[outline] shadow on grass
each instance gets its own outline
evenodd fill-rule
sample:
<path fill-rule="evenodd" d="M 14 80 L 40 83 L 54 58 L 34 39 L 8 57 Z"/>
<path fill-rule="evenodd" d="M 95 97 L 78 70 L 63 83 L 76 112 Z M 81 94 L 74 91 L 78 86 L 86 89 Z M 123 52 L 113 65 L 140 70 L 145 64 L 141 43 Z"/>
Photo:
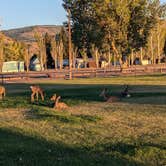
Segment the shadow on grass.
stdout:
<path fill-rule="evenodd" d="M 46 106 L 51 107 L 49 99 L 55 93 L 58 95 L 62 96 L 62 101 L 66 102 L 69 106 L 77 105 L 82 104 L 89 102 L 104 102 L 103 98 L 98 96 L 99 95 L 103 88 L 107 87 L 110 91 L 110 95 L 117 96 L 121 97 L 120 96 L 121 93 L 124 89 L 123 85 L 104 85 L 76 84 L 41 84 L 40 86 L 44 89 L 45 93 L 45 97 L 46 101 L 44 102 L 39 102 L 38 106 Z M 166 97 L 166 86 L 164 85 L 157 86 L 147 85 L 132 85 L 129 87 L 131 94 L 132 97 L 128 99 L 129 98 L 122 99 L 121 102 L 141 104 L 154 104 L 165 105 Z M 0 107 L 9 107 L 24 106 L 31 105 L 30 100 L 30 96 L 31 92 L 29 88 L 29 84 L 8 84 L 6 85 L 5 85 L 7 89 L 7 99 L 2 102 L 0 100 Z"/>
<path fill-rule="evenodd" d="M 120 142 L 118 144 L 118 142 L 114 144 L 106 143 L 108 144 L 100 144 L 95 146 L 98 146 L 94 148 L 99 149 L 105 152 L 110 153 L 116 153 L 114 152 L 121 154 L 121 155 L 125 155 L 136 158 L 138 160 L 136 161 L 141 161 L 146 165 L 157 166 L 166 164 L 165 163 L 165 157 L 166 151 L 165 147 L 151 143 L 141 143 L 131 144 Z"/>
<path fill-rule="evenodd" d="M 51 112 L 45 111 L 38 109 L 33 109 L 29 111 L 28 110 L 25 114 L 25 118 L 27 119 L 36 120 L 44 120 L 55 121 L 55 120 L 60 122 L 63 123 L 79 124 L 88 122 L 91 123 L 95 123 L 101 120 L 102 120 L 102 118 L 98 116 L 85 115 L 79 114 L 81 115 L 67 114 L 63 113 L 65 112 Z"/>
<path fill-rule="evenodd" d="M 94 149 L 75 146 L 71 146 L 58 142 L 49 142 L 41 138 L 27 136 L 20 133 L 11 131 L 7 129 L 0 129 L 1 140 L 0 143 L 0 166 L 22 166 L 20 165 L 28 166 L 48 166 L 46 165 L 53 166 L 86 166 L 124 166 L 141 166 L 144 164 L 131 160 L 129 160 L 122 155 L 124 154 L 118 153 L 108 153 L 104 150 L 100 152 L 94 150 Z"/>

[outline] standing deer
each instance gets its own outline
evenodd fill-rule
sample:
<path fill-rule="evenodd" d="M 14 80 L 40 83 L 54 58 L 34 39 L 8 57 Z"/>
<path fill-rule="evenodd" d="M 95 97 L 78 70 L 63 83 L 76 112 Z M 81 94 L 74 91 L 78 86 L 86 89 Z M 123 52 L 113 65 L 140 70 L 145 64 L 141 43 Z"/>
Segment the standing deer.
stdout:
<path fill-rule="evenodd" d="M 30 86 L 31 92 L 32 90 L 31 98 L 31 102 L 34 102 L 35 99 L 34 98 L 36 94 L 36 99 L 38 102 L 39 97 L 39 93 L 43 102 L 44 100 L 44 93 L 42 89 L 43 88 L 41 88 L 38 86 Z"/>
<path fill-rule="evenodd" d="M 4 86 L 0 86 L 0 99 L 3 99 L 6 95 L 6 90 Z"/>
<path fill-rule="evenodd" d="M 63 102 L 59 102 L 59 101 L 61 98 L 61 96 L 56 97 L 56 94 L 54 94 L 51 98 L 50 100 L 56 102 L 54 104 L 54 108 L 59 109 L 64 109 L 68 108 L 67 104 L 66 104 Z"/>
<path fill-rule="evenodd" d="M 119 98 L 115 96 L 111 96 L 107 93 L 110 91 L 106 88 L 105 87 L 99 96 L 105 98 L 103 99 L 107 102 L 113 103 L 111 102 L 116 102 L 120 100 Z"/>

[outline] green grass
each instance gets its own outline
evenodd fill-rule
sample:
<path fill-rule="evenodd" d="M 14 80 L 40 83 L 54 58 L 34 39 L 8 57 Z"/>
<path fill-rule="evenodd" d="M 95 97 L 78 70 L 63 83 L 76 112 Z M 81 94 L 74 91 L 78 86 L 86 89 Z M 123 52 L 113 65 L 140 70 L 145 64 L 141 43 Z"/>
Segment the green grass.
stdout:
<path fill-rule="evenodd" d="M 0 101 L 0 165 L 5 166 L 56 166 L 94 166 L 162 166 L 166 165 L 166 76 L 161 75 L 158 76 L 116 77 L 100 79 L 99 78 L 91 79 L 61 80 L 47 80 L 36 80 L 32 82 L 24 83 L 6 84 L 7 96 L 3 101 Z M 129 84 L 132 97 L 127 99 L 123 99 L 119 102 L 115 103 L 105 103 L 99 95 L 103 87 L 107 87 L 112 95 L 118 96 L 123 88 L 123 84 Z M 29 87 L 32 83 L 39 84 L 45 90 L 46 98 L 45 102 L 40 101 L 33 104 L 30 103 L 30 91 Z M 69 109 L 61 111 L 52 109 L 52 102 L 48 100 L 54 92 L 62 96 L 62 100 L 69 105 Z"/>

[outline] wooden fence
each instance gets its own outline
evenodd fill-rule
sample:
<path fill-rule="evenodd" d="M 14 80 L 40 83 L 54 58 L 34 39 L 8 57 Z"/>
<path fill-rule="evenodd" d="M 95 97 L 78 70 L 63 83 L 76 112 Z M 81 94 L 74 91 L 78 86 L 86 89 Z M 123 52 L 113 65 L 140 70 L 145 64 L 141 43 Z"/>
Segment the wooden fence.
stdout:
<path fill-rule="evenodd" d="M 159 64 L 161 65 L 156 65 L 138 66 L 133 66 L 126 68 L 121 69 L 120 67 L 101 68 L 92 68 L 72 69 L 72 78 L 86 78 L 101 77 L 120 76 L 140 75 L 159 74 L 166 74 L 166 64 Z M 49 70 L 37 72 L 31 72 L 7 73 L 2 73 L 1 72 L 0 77 L 3 83 L 4 80 L 23 79 L 43 78 L 56 79 L 69 79 L 69 70 L 65 69 L 61 70 Z"/>

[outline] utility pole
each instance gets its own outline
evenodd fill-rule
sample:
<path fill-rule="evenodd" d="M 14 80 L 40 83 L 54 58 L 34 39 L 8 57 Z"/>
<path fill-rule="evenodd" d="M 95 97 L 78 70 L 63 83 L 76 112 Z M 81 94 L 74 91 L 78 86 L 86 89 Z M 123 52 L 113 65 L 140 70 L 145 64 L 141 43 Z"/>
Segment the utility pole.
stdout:
<path fill-rule="evenodd" d="M 71 33 L 71 13 L 69 8 L 67 9 L 68 15 L 68 37 L 69 41 L 68 46 L 69 51 L 68 49 L 69 53 L 69 78 L 71 81 L 72 77 L 72 53 L 71 52 L 72 48 Z"/>
<path fill-rule="evenodd" d="M 1 40 L 0 38 L 0 42 L 0 46 L 1 48 L 2 47 L 1 49 L 0 47 L 0 72 L 1 72 L 2 84 L 4 83 L 2 71 L 3 67 L 3 52 L 4 54 L 3 49 L 3 43 L 4 41 L 3 40 L 3 36 L 2 35 L 1 37 L 1 32 L 1 28 L 0 31 L 0 37 L 1 38 L 2 37 L 2 38 Z M 2 19 L 0 17 L 0 28 L 2 24 Z"/>

